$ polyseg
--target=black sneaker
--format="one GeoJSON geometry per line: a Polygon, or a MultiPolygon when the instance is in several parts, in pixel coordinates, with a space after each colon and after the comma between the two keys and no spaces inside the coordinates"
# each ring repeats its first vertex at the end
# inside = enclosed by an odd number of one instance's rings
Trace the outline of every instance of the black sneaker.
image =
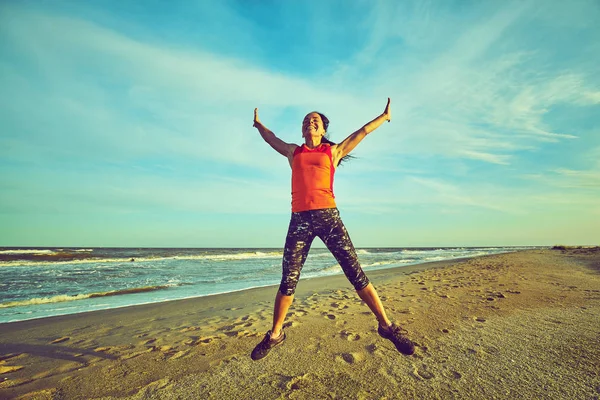
{"type": "Polygon", "coordinates": [[[280,335],[277,339],[271,339],[272,332],[269,330],[263,339],[254,349],[251,354],[251,358],[254,360],[258,360],[263,358],[267,356],[270,350],[277,345],[282,343],[286,337],[285,332],[282,331],[280,335]]]}
{"type": "Polygon", "coordinates": [[[398,326],[392,323],[387,330],[379,326],[378,331],[380,336],[393,342],[396,347],[398,351],[406,355],[410,355],[414,353],[415,348],[413,343],[405,336],[402,333],[402,329],[398,326]]]}

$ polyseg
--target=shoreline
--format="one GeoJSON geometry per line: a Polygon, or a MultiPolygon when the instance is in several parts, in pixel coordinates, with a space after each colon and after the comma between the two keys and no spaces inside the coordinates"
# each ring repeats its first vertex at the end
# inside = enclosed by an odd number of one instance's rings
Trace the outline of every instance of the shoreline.
{"type": "MultiPolygon", "coordinates": [[[[175,255],[169,254],[148,257],[139,253],[129,253],[120,257],[91,254],[92,251],[120,250],[129,249],[133,251],[157,250],[162,251],[187,251],[206,252],[225,251],[245,251],[249,254],[263,253],[262,257],[269,254],[275,258],[281,258],[283,254],[283,248],[162,248],[125,248],[99,247],[84,249],[71,248],[69,251],[62,248],[28,248],[24,247],[18,248],[0,247],[0,266],[28,266],[42,263],[63,264],[75,264],[105,262],[121,262],[128,263],[133,261],[138,262],[153,261],[165,259],[191,260],[209,258],[219,254],[215,254],[175,255]],[[32,249],[36,249],[41,252],[50,251],[56,254],[42,254],[31,253],[32,249]],[[28,257],[23,258],[23,254],[29,254],[28,257]],[[14,250],[3,250],[1,249],[16,249],[14,250]]],[[[461,249],[497,249],[502,248],[519,250],[548,248],[551,246],[471,246],[463,247],[459,246],[439,247],[403,247],[395,248],[365,247],[357,248],[356,252],[364,251],[384,249],[410,251],[427,251],[461,249]]],[[[328,251],[326,247],[312,247],[311,249],[318,251],[328,251]]]]}
{"type": "MultiPolygon", "coordinates": [[[[0,322],[0,330],[10,324],[14,324],[31,321],[38,321],[43,322],[54,318],[65,317],[76,317],[90,313],[98,313],[113,310],[117,310],[131,307],[156,306],[165,303],[205,298],[209,301],[216,296],[226,296],[240,292],[272,288],[274,294],[279,283],[266,285],[240,289],[226,292],[203,295],[193,296],[177,299],[162,300],[153,302],[134,304],[80,312],[59,315],[39,317],[15,321],[0,322]]],[[[437,268],[445,266],[448,263],[458,262],[474,258],[486,257],[491,255],[482,255],[484,256],[462,257],[451,259],[435,261],[384,268],[373,270],[364,270],[370,279],[371,275],[388,277],[393,274],[394,270],[402,270],[398,273],[410,273],[431,268],[437,268]]],[[[317,280],[342,277],[345,282],[346,279],[343,272],[333,275],[321,276],[305,278],[300,278],[299,287],[305,283],[313,280],[317,280]]],[[[514,252],[497,253],[500,254],[508,254],[514,252]]],[[[526,250],[521,250],[513,252],[526,251],[526,250]]]]}
{"type": "Polygon", "coordinates": [[[0,324],[0,398],[120,398],[143,399],[194,398],[452,398],[590,398],[600,395],[600,351],[597,322],[600,316],[600,250],[552,250],[542,249],[442,261],[366,272],[378,291],[391,320],[401,323],[418,348],[413,356],[402,356],[391,343],[377,336],[375,319],[343,275],[301,280],[285,325],[288,338],[265,359],[255,362],[248,355],[271,325],[276,285],[216,295],[0,324]]]}

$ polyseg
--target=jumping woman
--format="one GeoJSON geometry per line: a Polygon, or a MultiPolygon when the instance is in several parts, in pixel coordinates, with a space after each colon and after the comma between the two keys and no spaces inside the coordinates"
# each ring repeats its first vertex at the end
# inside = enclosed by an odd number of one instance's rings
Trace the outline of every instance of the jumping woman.
{"type": "Polygon", "coordinates": [[[391,340],[400,352],[409,355],[414,352],[414,344],[402,334],[400,327],[390,322],[376,290],[364,273],[358,261],[356,252],[340,216],[334,199],[333,188],[334,173],[341,160],[349,154],[366,136],[377,128],[385,121],[391,121],[390,100],[389,97],[384,112],[338,144],[332,142],[325,138],[329,122],[326,116],[317,112],[312,112],[306,115],[302,123],[302,136],[305,142],[301,146],[284,142],[260,122],[258,115],[258,108],[254,110],[254,125],[266,142],[276,151],[287,158],[292,170],[292,213],[285,244],[282,266],[282,278],[275,300],[272,329],[267,332],[264,338],[254,349],[251,356],[254,361],[266,356],[273,347],[283,342],[287,338],[282,326],[288,310],[293,301],[295,289],[303,266],[313,240],[317,236],[321,239],[335,258],[360,297],[368,306],[378,320],[378,332],[383,338],[391,340]]]}

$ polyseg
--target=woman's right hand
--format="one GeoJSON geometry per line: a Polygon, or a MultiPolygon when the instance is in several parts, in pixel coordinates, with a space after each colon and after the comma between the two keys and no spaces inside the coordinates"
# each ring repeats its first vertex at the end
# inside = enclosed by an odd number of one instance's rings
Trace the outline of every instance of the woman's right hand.
{"type": "Polygon", "coordinates": [[[389,97],[388,98],[388,99],[386,107],[383,114],[382,114],[389,123],[391,120],[391,116],[390,103],[391,101],[389,97]]]}
{"type": "Polygon", "coordinates": [[[254,111],[254,116],[253,127],[258,127],[258,125],[262,125],[258,117],[258,108],[255,108],[254,111]]]}

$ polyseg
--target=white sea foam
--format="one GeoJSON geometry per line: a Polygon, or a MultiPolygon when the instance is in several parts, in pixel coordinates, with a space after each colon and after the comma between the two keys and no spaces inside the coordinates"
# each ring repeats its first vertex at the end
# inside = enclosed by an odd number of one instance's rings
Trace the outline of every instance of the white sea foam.
{"type": "Polygon", "coordinates": [[[319,271],[319,273],[326,274],[333,273],[337,273],[342,272],[341,266],[339,264],[335,264],[335,265],[330,266],[323,269],[319,271]]]}
{"type": "Polygon", "coordinates": [[[56,252],[52,250],[46,249],[17,249],[15,250],[0,250],[0,254],[12,254],[16,255],[21,254],[31,254],[38,255],[51,254],[55,254],[56,252]]]}
{"type": "Polygon", "coordinates": [[[384,260],[382,261],[375,262],[371,263],[368,263],[362,264],[362,267],[365,268],[383,265],[388,265],[393,264],[411,262],[415,260],[406,261],[408,260],[384,260]]]}
{"type": "Polygon", "coordinates": [[[50,264],[55,265],[89,264],[92,263],[102,264],[109,263],[131,263],[132,266],[138,263],[168,260],[198,260],[221,261],[230,261],[250,259],[273,258],[280,258],[284,254],[281,252],[271,252],[267,253],[259,252],[245,252],[247,253],[219,254],[189,255],[181,256],[157,257],[141,257],[119,258],[98,258],[80,259],[60,261],[42,261],[26,260],[0,261],[0,267],[33,266],[50,264]]]}
{"type": "Polygon", "coordinates": [[[189,256],[175,257],[178,259],[195,259],[218,260],[237,260],[257,258],[269,258],[280,257],[284,254],[280,252],[273,252],[265,253],[257,251],[258,252],[253,252],[226,254],[213,254],[209,255],[189,256]]]}
{"type": "Polygon", "coordinates": [[[85,294],[69,295],[59,295],[51,297],[38,298],[34,298],[26,300],[8,302],[4,303],[0,303],[0,309],[6,308],[54,303],[66,302],[86,299],[90,298],[103,297],[149,292],[164,289],[168,287],[179,286],[175,284],[166,284],[168,285],[151,286],[135,288],[129,288],[118,290],[85,294]]]}
{"type": "Polygon", "coordinates": [[[60,295],[51,297],[43,298],[33,298],[28,300],[8,302],[4,303],[0,303],[0,308],[8,308],[13,307],[35,305],[53,303],[69,301],[80,300],[89,298],[91,296],[88,294],[79,294],[74,296],[68,295],[60,295]]]}

